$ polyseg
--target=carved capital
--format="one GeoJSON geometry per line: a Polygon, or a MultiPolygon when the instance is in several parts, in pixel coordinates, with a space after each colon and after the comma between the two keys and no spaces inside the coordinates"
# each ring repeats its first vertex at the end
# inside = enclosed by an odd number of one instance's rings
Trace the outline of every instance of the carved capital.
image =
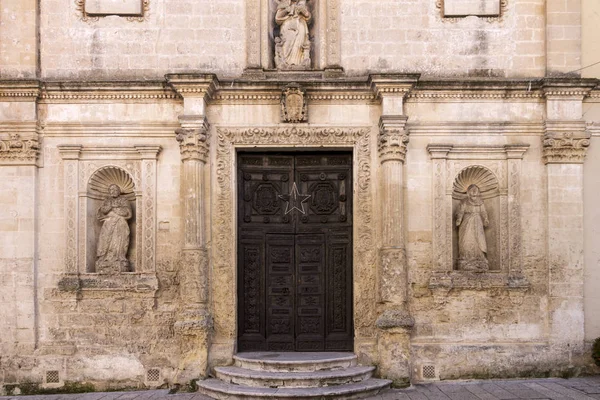
{"type": "Polygon", "coordinates": [[[407,150],[407,145],[409,141],[408,131],[405,129],[407,118],[406,116],[381,116],[379,123],[380,130],[379,134],[378,147],[380,160],[382,164],[387,161],[397,161],[404,162],[407,150]]]}
{"type": "Polygon", "coordinates": [[[590,142],[591,134],[586,130],[585,121],[570,121],[566,122],[558,121],[546,121],[546,132],[543,138],[543,159],[545,164],[559,163],[576,164],[584,162],[588,147],[590,146],[590,142]]]}
{"type": "Polygon", "coordinates": [[[40,146],[36,137],[24,138],[19,133],[12,133],[6,138],[0,139],[0,163],[3,164],[26,165],[32,165],[36,164],[38,156],[40,152],[40,146]]]}
{"type": "Polygon", "coordinates": [[[180,145],[180,149],[183,161],[190,160],[199,160],[205,163],[208,159],[209,151],[209,135],[208,124],[205,119],[198,122],[184,122],[182,119],[182,128],[176,129],[176,139],[180,145]]]}

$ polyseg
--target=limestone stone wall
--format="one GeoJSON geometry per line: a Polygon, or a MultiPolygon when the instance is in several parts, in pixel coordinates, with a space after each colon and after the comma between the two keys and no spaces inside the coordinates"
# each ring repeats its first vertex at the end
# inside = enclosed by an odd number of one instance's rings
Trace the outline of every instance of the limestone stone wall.
{"type": "Polygon", "coordinates": [[[41,4],[41,60],[42,76],[51,79],[138,79],[159,78],[168,73],[193,70],[216,71],[226,74],[240,74],[245,66],[245,47],[244,0],[230,0],[210,1],[150,0],[141,20],[118,16],[86,17],[77,1],[43,0],[41,4]]]}
{"type": "Polygon", "coordinates": [[[342,12],[342,64],[349,73],[358,74],[368,71],[392,71],[415,72],[435,76],[469,76],[542,77],[545,72],[545,29],[544,0],[509,0],[501,18],[481,18],[474,16],[455,18],[442,18],[442,1],[412,1],[408,2],[386,1],[353,0],[341,2],[342,12]]]}
{"type": "Polygon", "coordinates": [[[36,77],[38,61],[37,53],[38,49],[37,38],[37,20],[38,16],[37,7],[37,1],[33,0],[8,0],[2,3],[2,9],[0,13],[0,36],[2,39],[0,45],[0,79],[19,78],[32,78],[36,77]]]}

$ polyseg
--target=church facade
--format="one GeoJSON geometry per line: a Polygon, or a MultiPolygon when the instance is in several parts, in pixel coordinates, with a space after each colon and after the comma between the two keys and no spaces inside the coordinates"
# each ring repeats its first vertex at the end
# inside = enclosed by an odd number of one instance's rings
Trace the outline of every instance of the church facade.
{"type": "Polygon", "coordinates": [[[0,384],[5,388],[31,383],[57,388],[69,382],[91,382],[99,388],[174,384],[208,376],[215,366],[231,364],[235,353],[249,351],[355,352],[361,364],[377,366],[377,374],[400,384],[445,379],[525,377],[599,372],[591,357],[591,344],[599,335],[600,231],[600,78],[597,5],[588,0],[188,0],[4,0],[0,19],[0,384]]]}

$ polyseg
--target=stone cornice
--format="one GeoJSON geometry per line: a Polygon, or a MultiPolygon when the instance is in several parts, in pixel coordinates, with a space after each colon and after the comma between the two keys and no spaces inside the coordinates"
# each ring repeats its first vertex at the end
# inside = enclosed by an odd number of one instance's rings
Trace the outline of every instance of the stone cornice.
{"type": "Polygon", "coordinates": [[[375,96],[379,97],[387,95],[404,97],[408,95],[411,90],[416,86],[420,76],[419,74],[373,74],[369,76],[368,84],[375,96]]]}
{"type": "Polygon", "coordinates": [[[83,101],[87,102],[94,101],[143,101],[168,99],[166,100],[178,99],[179,95],[163,82],[48,82],[42,84],[39,99],[43,102],[65,102],[70,103],[83,101]]]}
{"type": "Polygon", "coordinates": [[[590,95],[592,91],[598,84],[598,80],[594,79],[564,78],[548,78],[544,80],[543,89],[544,96],[550,99],[582,99],[590,95]]]}
{"type": "MultiPolygon", "coordinates": [[[[502,79],[420,79],[418,74],[393,74],[373,74],[368,76],[339,78],[316,78],[297,81],[306,89],[308,101],[361,102],[376,102],[381,100],[381,96],[403,96],[408,102],[415,101],[500,101],[504,99],[530,101],[541,101],[545,98],[552,99],[580,99],[585,97],[600,98],[600,87],[597,79],[564,78],[520,79],[516,80],[502,79]]],[[[278,79],[254,80],[245,77],[219,80],[215,74],[167,74],[164,81],[125,81],[73,82],[22,80],[0,80],[0,99],[6,101],[23,101],[60,102],[64,103],[106,101],[146,102],[156,100],[179,100],[185,97],[202,97],[208,102],[239,103],[249,102],[278,103],[282,89],[291,82],[278,75],[278,79]]]]}
{"type": "Polygon", "coordinates": [[[167,82],[177,93],[183,97],[201,97],[208,101],[212,98],[219,85],[219,80],[215,74],[168,74],[165,76],[167,82]]]}
{"type": "Polygon", "coordinates": [[[39,96],[40,90],[40,85],[39,81],[31,80],[0,80],[0,101],[34,101],[39,96]]]}

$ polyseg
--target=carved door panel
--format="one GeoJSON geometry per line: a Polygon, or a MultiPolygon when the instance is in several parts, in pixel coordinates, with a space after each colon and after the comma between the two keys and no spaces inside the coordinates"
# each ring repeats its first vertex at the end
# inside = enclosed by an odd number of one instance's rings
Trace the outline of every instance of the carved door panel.
{"type": "Polygon", "coordinates": [[[269,154],[239,153],[238,162],[238,351],[327,351],[353,350],[352,297],[352,154],[336,152],[332,153],[269,154]]]}

